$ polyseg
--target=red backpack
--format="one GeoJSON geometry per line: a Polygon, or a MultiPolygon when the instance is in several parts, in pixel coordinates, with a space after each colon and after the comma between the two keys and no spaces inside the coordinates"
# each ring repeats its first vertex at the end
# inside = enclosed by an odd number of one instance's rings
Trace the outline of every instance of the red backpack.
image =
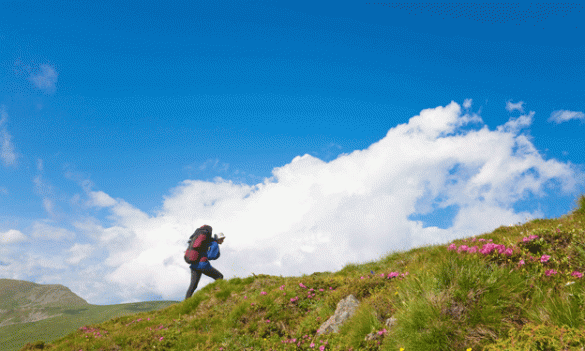
{"type": "Polygon", "coordinates": [[[194,232],[189,239],[188,243],[188,247],[185,253],[184,258],[187,264],[196,264],[200,262],[208,261],[207,254],[207,249],[209,244],[212,240],[212,227],[208,225],[203,225],[194,232]]]}

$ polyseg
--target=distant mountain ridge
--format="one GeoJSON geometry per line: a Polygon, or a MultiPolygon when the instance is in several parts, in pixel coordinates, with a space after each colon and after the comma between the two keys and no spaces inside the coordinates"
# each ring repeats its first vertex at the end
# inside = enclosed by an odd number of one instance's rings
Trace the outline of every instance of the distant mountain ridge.
{"type": "Polygon", "coordinates": [[[62,315],[62,307],[80,307],[85,305],[89,305],[89,303],[74,293],[68,288],[59,284],[39,284],[27,281],[10,279],[0,279],[0,327],[13,324],[25,323],[37,321],[57,316],[62,315]]]}

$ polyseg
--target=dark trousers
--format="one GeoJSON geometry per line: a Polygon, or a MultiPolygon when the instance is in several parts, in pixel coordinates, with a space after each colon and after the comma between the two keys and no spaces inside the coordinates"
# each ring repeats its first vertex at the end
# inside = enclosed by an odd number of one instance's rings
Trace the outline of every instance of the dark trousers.
{"type": "Polygon", "coordinates": [[[223,279],[223,275],[219,271],[213,268],[206,270],[199,270],[191,269],[191,282],[186,294],[186,299],[190,298],[193,294],[197,287],[202,273],[209,277],[213,278],[214,280],[223,279]]]}

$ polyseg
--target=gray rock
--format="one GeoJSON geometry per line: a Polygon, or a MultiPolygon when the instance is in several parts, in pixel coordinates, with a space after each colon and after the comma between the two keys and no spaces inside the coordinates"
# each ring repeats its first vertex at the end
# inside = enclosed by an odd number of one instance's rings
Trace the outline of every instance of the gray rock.
{"type": "Polygon", "coordinates": [[[385,325],[389,328],[390,328],[395,324],[397,320],[393,317],[388,318],[385,322],[385,325]]]}
{"type": "Polygon", "coordinates": [[[365,337],[365,341],[376,340],[380,337],[377,332],[373,332],[369,334],[365,337]]]}
{"type": "Polygon", "coordinates": [[[321,325],[317,332],[317,335],[328,334],[332,332],[337,333],[341,325],[354,314],[358,307],[359,302],[353,295],[349,295],[338,303],[335,313],[325,322],[321,325]]]}

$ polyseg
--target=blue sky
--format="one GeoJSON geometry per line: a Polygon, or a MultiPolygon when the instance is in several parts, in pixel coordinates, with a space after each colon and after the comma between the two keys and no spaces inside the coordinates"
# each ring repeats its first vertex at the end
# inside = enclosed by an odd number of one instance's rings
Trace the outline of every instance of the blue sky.
{"type": "MultiPolygon", "coordinates": [[[[583,152],[585,59],[584,6],[578,3],[400,3],[277,1],[161,2],[123,0],[96,5],[51,1],[0,1],[0,277],[67,286],[91,303],[106,304],[161,299],[182,300],[189,283],[189,270],[182,257],[186,238],[203,223],[226,235],[220,259],[212,263],[226,278],[261,273],[287,276],[339,270],[346,264],[374,260],[389,252],[477,235],[530,218],[558,217],[573,210],[576,198],[585,192],[585,156],[583,152]]],[[[213,280],[203,277],[200,288],[213,280]]]]}

